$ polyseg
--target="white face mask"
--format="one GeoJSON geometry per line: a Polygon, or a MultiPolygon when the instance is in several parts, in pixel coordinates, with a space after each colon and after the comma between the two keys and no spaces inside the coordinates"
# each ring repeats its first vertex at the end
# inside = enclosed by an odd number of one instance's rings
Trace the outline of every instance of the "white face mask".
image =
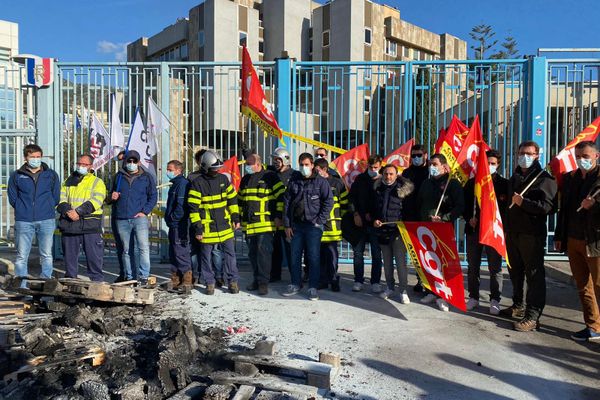
{"type": "Polygon", "coordinates": [[[312,170],[310,166],[301,165],[300,170],[301,174],[305,177],[309,177],[312,173],[312,170]]]}
{"type": "Polygon", "coordinates": [[[522,168],[526,169],[530,168],[533,164],[535,160],[535,157],[530,155],[524,154],[525,155],[520,155],[518,158],[518,165],[522,168]]]}
{"type": "Polygon", "coordinates": [[[130,172],[136,172],[138,169],[138,165],[135,163],[127,163],[126,166],[127,171],[130,172]]]}
{"type": "Polygon", "coordinates": [[[497,166],[493,165],[489,165],[489,171],[491,175],[497,172],[497,166]]]}

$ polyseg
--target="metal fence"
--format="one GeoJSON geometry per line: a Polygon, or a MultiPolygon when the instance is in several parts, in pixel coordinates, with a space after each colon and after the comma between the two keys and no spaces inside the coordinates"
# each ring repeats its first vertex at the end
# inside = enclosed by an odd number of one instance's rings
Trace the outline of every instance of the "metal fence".
{"type": "MultiPolygon", "coordinates": [[[[285,130],[346,149],[368,142],[372,153],[387,154],[412,137],[432,151],[438,133],[455,114],[468,125],[479,114],[485,140],[505,156],[501,171],[506,176],[513,170],[516,145],[524,139],[536,140],[545,151],[544,163],[598,114],[598,75],[600,60],[549,61],[542,57],[516,60],[381,62],[297,62],[287,59],[257,64],[258,74],[269,101],[274,104],[279,124],[285,130]]],[[[189,172],[194,169],[193,153],[201,147],[216,149],[225,159],[249,148],[257,150],[267,163],[272,149],[278,145],[277,140],[267,136],[239,113],[240,89],[240,63],[185,62],[181,63],[57,63],[54,85],[37,91],[23,85],[19,66],[0,67],[0,184],[6,185],[8,173],[23,163],[20,148],[35,137],[48,153],[46,158],[64,179],[72,169],[77,155],[89,149],[88,119],[93,111],[107,127],[110,120],[111,95],[116,94],[120,104],[119,113],[126,139],[137,105],[145,112],[149,96],[156,102],[171,122],[168,132],[158,139],[157,176],[160,189],[159,206],[166,200],[164,169],[169,159],[181,159],[189,172]]],[[[3,185],[0,200],[0,238],[10,239],[12,211],[7,202],[3,185]]],[[[166,236],[159,215],[152,216],[153,253],[158,255],[166,236]]],[[[300,152],[314,149],[301,142],[285,139],[294,161],[300,152]]],[[[98,173],[109,185],[116,170],[116,162],[111,162],[98,173]]],[[[351,259],[348,247],[343,246],[341,258],[351,259]]],[[[462,226],[456,225],[462,252],[462,226]]]]}

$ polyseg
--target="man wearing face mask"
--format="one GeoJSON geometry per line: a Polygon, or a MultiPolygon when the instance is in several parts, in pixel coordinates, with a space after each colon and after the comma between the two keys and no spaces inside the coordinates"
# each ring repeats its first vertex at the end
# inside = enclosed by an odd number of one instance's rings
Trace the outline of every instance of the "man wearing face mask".
{"type": "Polygon", "coordinates": [[[155,181],[151,174],[142,169],[139,164],[140,156],[137,151],[128,151],[125,155],[122,167],[115,177],[111,195],[111,201],[116,203],[115,209],[116,215],[117,233],[123,247],[122,261],[126,280],[137,279],[140,285],[146,285],[150,272],[149,222],[147,216],[150,214],[157,202],[157,191],[155,181]],[[135,250],[130,247],[131,235],[135,235],[135,242],[139,248],[140,262],[138,271],[133,271],[129,254],[135,250]]]}
{"type": "MultiPolygon", "coordinates": [[[[475,185],[475,178],[470,178],[464,188],[465,206],[463,217],[466,222],[465,226],[466,240],[466,249],[468,265],[468,284],[469,298],[466,304],[467,311],[475,309],[479,304],[480,269],[483,250],[485,250],[490,276],[490,292],[491,290],[489,313],[493,315],[498,315],[500,311],[500,300],[502,289],[502,257],[493,247],[480,244],[479,240],[480,210],[474,193],[475,185]]],[[[504,222],[508,204],[508,180],[500,175],[497,171],[502,157],[497,150],[490,150],[486,153],[488,160],[489,168],[500,213],[504,222]]]]}
{"type": "Polygon", "coordinates": [[[15,211],[15,234],[17,254],[15,264],[15,276],[23,278],[28,275],[28,261],[34,234],[37,238],[39,250],[41,269],[41,278],[46,279],[51,278],[53,270],[52,246],[55,227],[55,208],[60,198],[60,181],[56,172],[49,168],[47,164],[42,162],[43,150],[33,143],[25,146],[23,153],[26,161],[19,169],[11,173],[8,184],[8,201],[15,211]]]}
{"type": "Polygon", "coordinates": [[[183,164],[178,160],[172,160],[168,162],[166,175],[171,184],[168,194],[164,218],[165,222],[169,229],[168,233],[169,247],[169,254],[171,265],[171,284],[173,289],[190,289],[193,284],[193,280],[191,266],[191,260],[189,234],[189,209],[186,200],[190,186],[189,182],[183,175],[183,164]]]}
{"type": "Polygon", "coordinates": [[[242,228],[246,236],[249,251],[248,256],[253,269],[254,278],[252,283],[246,289],[250,291],[258,290],[259,295],[268,295],[268,287],[271,271],[273,244],[273,235],[277,228],[282,225],[281,213],[277,206],[285,189],[277,174],[263,168],[260,156],[254,152],[246,156],[245,174],[241,181],[238,195],[242,228]]]}
{"type": "MultiPolygon", "coordinates": [[[[442,222],[450,222],[454,223],[462,214],[464,209],[464,198],[463,189],[459,181],[453,178],[450,178],[448,165],[445,156],[441,154],[434,154],[431,158],[430,169],[430,177],[421,186],[418,196],[418,204],[420,204],[421,221],[442,222]],[[441,204],[438,211],[438,206],[442,198],[441,204]]],[[[447,302],[430,292],[421,299],[421,303],[429,304],[435,301],[438,307],[441,311],[448,312],[449,308],[447,302]]]]}
{"type": "Polygon", "coordinates": [[[305,250],[309,271],[309,300],[318,300],[318,289],[320,277],[320,247],[324,226],[328,219],[333,206],[333,198],[331,189],[327,180],[320,176],[314,168],[313,157],[308,153],[302,153],[299,157],[300,173],[295,173],[290,180],[284,196],[283,220],[287,239],[291,241],[291,264],[290,269],[292,281],[283,296],[291,296],[297,294],[301,287],[301,266],[302,255],[305,250]]]}
{"type": "MultiPolygon", "coordinates": [[[[291,257],[291,249],[290,244],[286,239],[283,224],[276,231],[274,235],[271,272],[270,275],[270,282],[277,282],[281,280],[282,266],[285,260],[289,268],[291,257]]],[[[279,179],[285,188],[288,184],[290,178],[295,171],[291,167],[291,162],[289,152],[285,149],[280,147],[275,149],[271,156],[272,160],[272,164],[268,169],[276,172],[279,179]]],[[[283,205],[280,201],[278,211],[283,212],[283,205]]]]}
{"type": "Polygon", "coordinates": [[[200,175],[192,182],[188,198],[188,202],[190,210],[190,220],[194,230],[195,238],[199,243],[200,258],[199,263],[206,286],[206,295],[214,295],[215,287],[215,277],[212,266],[212,254],[215,247],[221,245],[223,257],[223,272],[230,294],[239,294],[239,276],[235,254],[234,231],[240,228],[239,215],[239,209],[235,190],[225,175],[217,172],[224,165],[218,155],[214,151],[208,150],[200,157],[200,175]]]}
{"type": "Polygon", "coordinates": [[[557,251],[567,251],[573,277],[575,281],[582,306],[584,320],[586,327],[582,330],[574,333],[570,336],[577,341],[600,341],[600,179],[600,168],[598,164],[599,154],[595,142],[587,141],[579,143],[575,146],[575,155],[578,169],[563,175],[563,182],[560,195],[561,203],[554,239],[554,246],[557,251]]]}
{"type": "Polygon", "coordinates": [[[79,157],[74,172],[66,179],[61,188],[61,198],[56,210],[60,214],[58,226],[62,234],[62,246],[66,271],[65,278],[77,278],[78,272],[78,258],[81,245],[86,256],[88,275],[92,281],[103,281],[103,256],[104,244],[102,236],[102,205],[106,196],[106,188],[103,180],[95,176],[92,169],[93,157],[86,154],[79,157]]]}
{"type": "Polygon", "coordinates": [[[371,200],[374,196],[374,184],[379,177],[379,173],[382,163],[382,157],[379,155],[371,155],[368,160],[368,167],[366,171],[357,176],[350,189],[349,198],[353,210],[354,223],[358,230],[361,230],[361,237],[357,244],[353,248],[354,284],[352,290],[356,292],[361,291],[364,283],[364,251],[368,242],[370,246],[372,262],[371,267],[371,278],[370,280],[372,292],[377,294],[383,292],[380,283],[382,268],[381,250],[379,244],[375,228],[373,227],[375,206],[371,200]]]}
{"type": "Polygon", "coordinates": [[[382,253],[387,288],[380,296],[385,299],[393,295],[395,290],[394,270],[394,258],[398,274],[400,299],[401,304],[409,304],[410,300],[406,291],[408,271],[406,261],[406,249],[397,226],[395,222],[403,220],[403,202],[414,189],[413,183],[399,175],[397,169],[394,165],[386,165],[383,169],[382,178],[375,183],[375,196],[372,201],[376,204],[374,227],[376,228],[382,253]]]}
{"type": "MultiPolygon", "coordinates": [[[[420,188],[422,184],[429,176],[429,172],[427,154],[423,145],[421,144],[416,144],[411,147],[411,165],[402,172],[402,177],[411,181],[414,186],[414,190],[403,200],[402,205],[403,220],[408,221],[420,221],[420,208],[417,199],[420,188]]],[[[413,288],[414,291],[419,293],[424,290],[417,273],[417,283],[413,288]]]]}
{"type": "Polygon", "coordinates": [[[320,176],[326,179],[330,186],[332,191],[333,199],[334,204],[324,228],[323,235],[321,240],[320,257],[320,264],[321,268],[320,277],[320,289],[325,289],[331,285],[332,292],[340,292],[340,277],[338,274],[338,245],[342,238],[341,223],[342,217],[348,210],[348,192],[344,183],[341,178],[331,175],[329,165],[325,158],[320,158],[315,161],[315,168],[320,176]]]}
{"type": "Polygon", "coordinates": [[[538,160],[540,148],[537,143],[530,141],[520,143],[518,153],[518,166],[509,181],[508,192],[514,206],[507,211],[507,220],[505,225],[508,257],[511,266],[509,272],[513,288],[513,305],[501,311],[500,315],[520,319],[513,324],[516,331],[532,331],[539,327],[539,319],[545,305],[546,293],[544,262],[545,248],[547,233],[547,216],[553,212],[557,190],[557,185],[555,180],[550,174],[543,170],[538,160]],[[526,305],[524,305],[524,283],[526,279],[527,284],[526,305]],[[533,181],[533,183],[523,195],[519,194],[533,181]]]}

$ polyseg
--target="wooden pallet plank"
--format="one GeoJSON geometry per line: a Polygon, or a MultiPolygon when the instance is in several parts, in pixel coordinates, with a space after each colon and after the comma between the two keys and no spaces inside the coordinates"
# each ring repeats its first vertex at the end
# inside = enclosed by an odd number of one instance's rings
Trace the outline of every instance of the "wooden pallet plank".
{"type": "Polygon", "coordinates": [[[262,374],[255,377],[245,377],[229,372],[222,371],[213,373],[209,376],[216,384],[229,384],[253,386],[260,389],[276,391],[304,395],[309,397],[316,396],[319,390],[315,387],[298,383],[294,383],[274,375],[262,374]]]}

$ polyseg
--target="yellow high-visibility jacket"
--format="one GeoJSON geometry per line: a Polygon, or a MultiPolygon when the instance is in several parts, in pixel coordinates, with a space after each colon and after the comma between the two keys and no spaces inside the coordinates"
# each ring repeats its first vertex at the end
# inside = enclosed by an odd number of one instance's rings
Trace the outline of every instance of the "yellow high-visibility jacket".
{"type": "Polygon", "coordinates": [[[91,172],[83,176],[78,173],[74,172],[65,180],[61,187],[61,195],[57,210],[60,215],[58,227],[64,233],[78,234],[102,232],[102,207],[106,194],[106,187],[103,181],[91,172]],[[74,221],[67,217],[68,210],[75,210],[79,215],[79,220],[74,221]]]}

